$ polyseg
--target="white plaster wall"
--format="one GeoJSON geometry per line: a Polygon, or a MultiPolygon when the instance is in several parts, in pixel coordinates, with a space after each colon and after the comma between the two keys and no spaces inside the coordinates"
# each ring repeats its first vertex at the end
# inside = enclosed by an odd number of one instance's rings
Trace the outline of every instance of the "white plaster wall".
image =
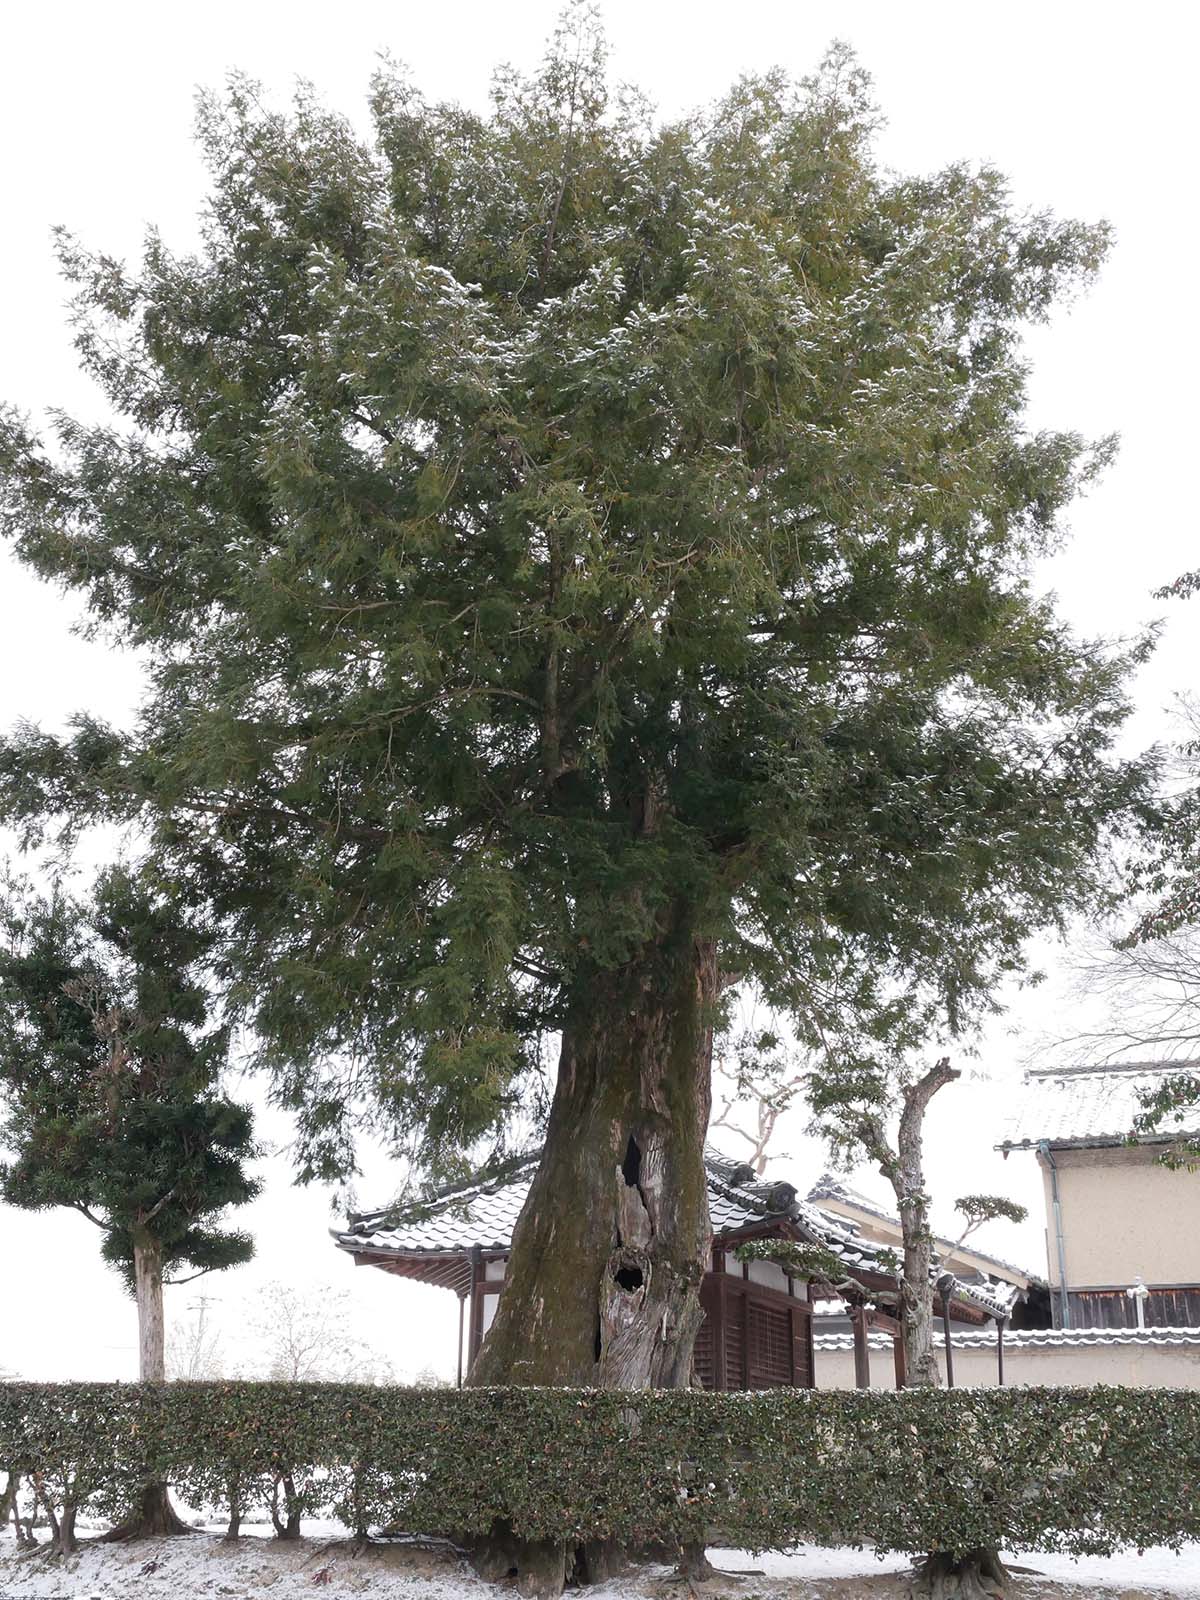
{"type": "Polygon", "coordinates": [[[787,1293],[787,1276],[780,1266],[774,1262],[754,1260],[749,1263],[749,1279],[753,1282],[785,1294],[787,1293]]]}
{"type": "MultiPolygon", "coordinates": [[[[1200,1389],[1200,1346],[1154,1346],[1130,1345],[1034,1348],[1005,1346],[1005,1385],[1066,1386],[1104,1383],[1136,1386],[1200,1389]]],[[[954,1358],[956,1386],[994,1386],[997,1381],[996,1353],[994,1349],[955,1349],[954,1358]]],[[[846,1389],[855,1387],[853,1351],[815,1350],[815,1376],[817,1388],[846,1389]]],[[[894,1389],[894,1369],[891,1349],[870,1349],[872,1389],[894,1389]]],[[[939,1367],[944,1376],[944,1358],[938,1351],[939,1367]]]]}
{"type": "MultiPolygon", "coordinates": [[[[1120,1147],[1109,1149],[1055,1151],[1063,1225],[1067,1280],[1070,1289],[1130,1285],[1139,1274],[1148,1284],[1183,1285],[1200,1283],[1200,1171],[1171,1170],[1157,1162],[1152,1147],[1120,1147]]],[[[1042,1159],[1049,1236],[1048,1263],[1051,1283],[1059,1284],[1050,1171],[1042,1159]]]]}

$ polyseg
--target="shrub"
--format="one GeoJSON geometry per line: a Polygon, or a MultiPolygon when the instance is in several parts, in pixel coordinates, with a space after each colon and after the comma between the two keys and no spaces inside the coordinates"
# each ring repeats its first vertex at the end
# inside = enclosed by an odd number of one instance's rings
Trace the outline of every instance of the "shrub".
{"type": "Polygon", "coordinates": [[[446,1390],[323,1384],[216,1382],[150,1386],[0,1384],[0,1466],[27,1479],[40,1473],[41,1494],[59,1507],[115,1517],[147,1481],[167,1481],[195,1505],[263,1502],[283,1472],[304,1483],[309,1509],[355,1530],[394,1524],[415,1532],[468,1536],[506,1520],[520,1536],[575,1543],[609,1537],[632,1543],[718,1542],[759,1550],[808,1541],[875,1545],[879,1550],[964,1552],[987,1545],[1103,1555],[1122,1545],[1176,1544],[1200,1535],[1200,1393],[1120,1388],[860,1392],[781,1390],[747,1394],[526,1389],[446,1390]]]}

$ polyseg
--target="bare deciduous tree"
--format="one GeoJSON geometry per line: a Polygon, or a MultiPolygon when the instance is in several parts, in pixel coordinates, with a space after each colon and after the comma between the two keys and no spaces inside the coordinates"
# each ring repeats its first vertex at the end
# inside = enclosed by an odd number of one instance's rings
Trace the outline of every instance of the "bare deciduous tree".
{"type": "Polygon", "coordinates": [[[724,1129],[750,1147],[745,1160],[760,1177],[765,1172],[771,1143],[780,1118],[803,1093],[807,1064],[798,1053],[786,1047],[778,1034],[769,1028],[757,1030],[746,1029],[737,1035],[720,1040],[714,1052],[714,1111],[708,1127],[724,1129]]]}
{"type": "Polygon", "coordinates": [[[220,1331],[212,1326],[208,1316],[209,1297],[202,1296],[189,1307],[190,1316],[177,1321],[167,1342],[166,1357],[166,1374],[169,1379],[181,1381],[213,1381],[225,1375],[220,1331]]]}

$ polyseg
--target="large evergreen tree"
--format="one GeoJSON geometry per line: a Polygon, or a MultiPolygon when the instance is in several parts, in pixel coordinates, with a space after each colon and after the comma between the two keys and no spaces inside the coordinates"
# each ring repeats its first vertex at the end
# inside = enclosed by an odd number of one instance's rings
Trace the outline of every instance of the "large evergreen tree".
{"type": "Polygon", "coordinates": [[[0,790],[10,819],[139,817],[157,858],[221,926],[230,1001],[255,1028],[278,1096],[299,1112],[306,1174],[334,1174],[350,1165],[353,1107],[419,1140],[430,1167],[500,1129],[537,1080],[545,1040],[562,1038],[543,1161],[514,1241],[508,1285],[476,1371],[488,1380],[686,1382],[709,1231],[702,1161],[714,1020],[733,985],[755,986],[809,1044],[869,1064],[963,1027],[1033,926],[1061,917],[1089,891],[1094,844],[1138,786],[1109,756],[1125,663],[1073,638],[1028,575],[1109,446],[1027,429],[1020,331],[1090,276],[1105,251],[1105,229],[1016,212],[997,173],[958,165],[924,179],[892,177],[873,158],[874,111],[863,72],[838,48],[813,79],[747,78],[707,112],[658,126],[635,94],[610,92],[593,14],[573,6],[537,73],[498,75],[490,115],[426,102],[397,71],[376,80],[372,148],[303,91],[289,116],[267,111],[249,83],[202,101],[198,128],[213,179],[198,254],[178,257],[153,233],[137,271],[63,241],[83,363],[114,406],[111,427],[58,419],[54,446],[10,413],[0,435],[3,527],[23,561],[84,596],[96,629],[145,653],[147,694],[132,732],[83,716],[65,741],[26,728],[0,750],[0,790]]]}

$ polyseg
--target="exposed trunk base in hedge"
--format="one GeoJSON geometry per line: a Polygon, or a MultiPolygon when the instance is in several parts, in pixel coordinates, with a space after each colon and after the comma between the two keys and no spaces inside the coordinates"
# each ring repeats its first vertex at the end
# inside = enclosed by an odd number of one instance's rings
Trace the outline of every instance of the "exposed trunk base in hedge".
{"type": "Polygon", "coordinates": [[[679,1577],[692,1582],[701,1582],[716,1575],[716,1569],[709,1563],[703,1544],[688,1544],[674,1551],[666,1547],[633,1550],[614,1540],[589,1541],[573,1549],[551,1541],[530,1541],[519,1538],[506,1528],[472,1542],[468,1547],[472,1566],[479,1576],[492,1583],[513,1582],[517,1593],[533,1600],[555,1600],[569,1580],[581,1585],[601,1584],[626,1575],[639,1564],[668,1562],[677,1558],[679,1577]]]}
{"type": "MultiPolygon", "coordinates": [[[[52,1557],[75,1554],[79,1548],[75,1530],[77,1507],[73,1504],[64,1505],[57,1515],[51,1503],[43,1496],[40,1480],[35,1476],[35,1489],[36,1501],[44,1510],[51,1532],[51,1540],[42,1553],[52,1557]]],[[[31,1530],[26,1548],[32,1550],[38,1547],[31,1530]]],[[[18,1521],[18,1536],[21,1527],[18,1521]]]]}
{"type": "Polygon", "coordinates": [[[944,1551],[930,1555],[916,1569],[912,1594],[930,1600],[993,1600],[1008,1593],[1007,1580],[1008,1576],[997,1551],[990,1549],[977,1549],[958,1558],[944,1551]]]}
{"type": "Polygon", "coordinates": [[[486,1581],[496,1583],[515,1580],[515,1591],[526,1600],[556,1600],[562,1593],[567,1578],[567,1549],[563,1544],[550,1541],[532,1541],[519,1538],[509,1528],[497,1526],[489,1535],[470,1542],[467,1547],[473,1570],[486,1581]]]}
{"type": "Polygon", "coordinates": [[[138,1510],[117,1527],[102,1537],[104,1542],[109,1543],[135,1539],[192,1534],[194,1530],[179,1517],[171,1503],[167,1484],[147,1484],[144,1490],[138,1510]]]}
{"type": "Polygon", "coordinates": [[[283,1541],[298,1541],[301,1536],[302,1507],[295,1488],[293,1477],[289,1474],[283,1474],[272,1486],[270,1514],[275,1536],[283,1541]]]}
{"type": "Polygon", "coordinates": [[[586,1541],[576,1549],[574,1561],[574,1575],[577,1581],[588,1584],[603,1583],[620,1577],[629,1571],[631,1563],[629,1554],[623,1545],[613,1539],[586,1541]]]}
{"type": "Polygon", "coordinates": [[[690,1583],[705,1581],[717,1575],[717,1569],[708,1561],[705,1545],[696,1543],[682,1546],[679,1553],[678,1571],[681,1578],[690,1583]]]}

